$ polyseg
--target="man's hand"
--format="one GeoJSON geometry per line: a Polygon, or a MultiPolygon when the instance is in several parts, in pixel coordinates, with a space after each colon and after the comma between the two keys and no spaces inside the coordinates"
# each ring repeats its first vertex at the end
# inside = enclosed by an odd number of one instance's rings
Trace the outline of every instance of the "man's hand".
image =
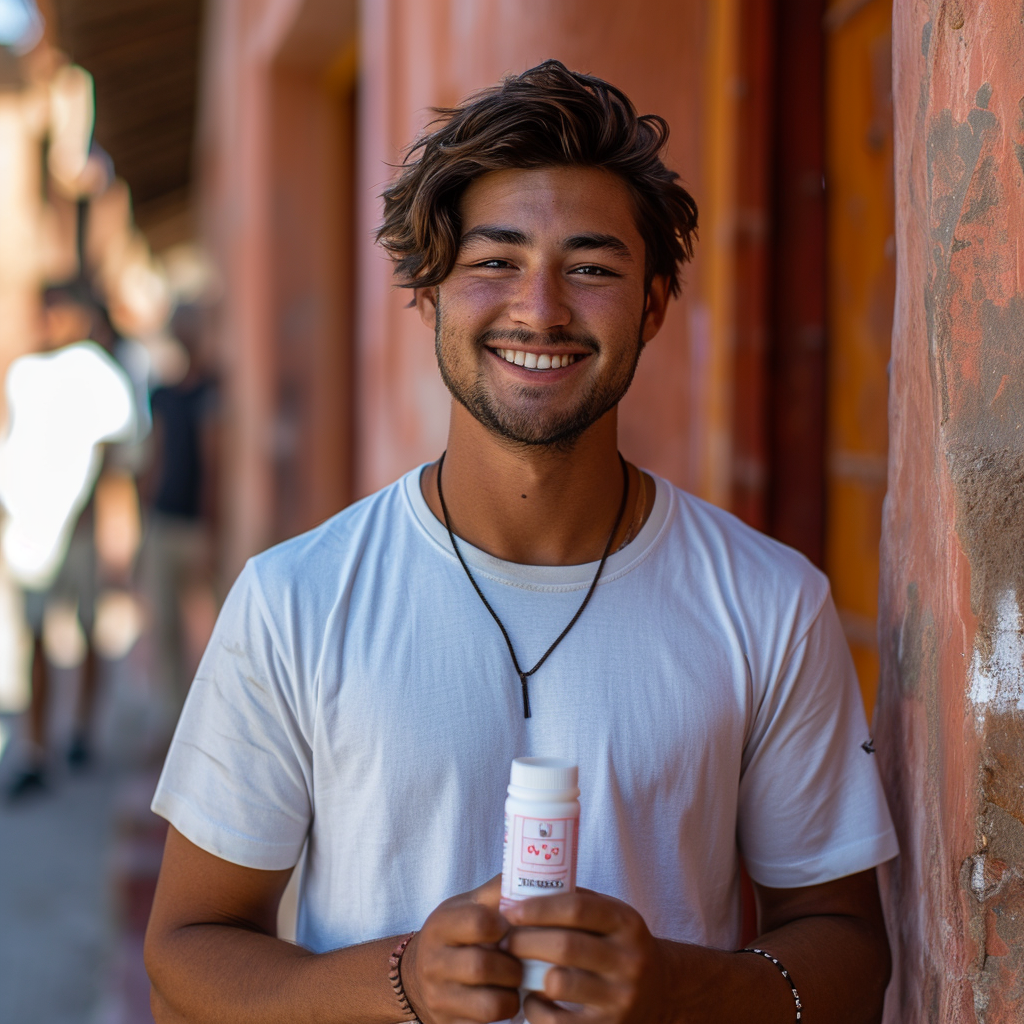
{"type": "Polygon", "coordinates": [[[519,958],[543,960],[556,965],[546,974],[544,994],[534,994],[526,998],[524,1008],[531,1024],[552,1024],[566,1020],[566,1012],[553,1004],[553,999],[585,1005],[587,1021],[596,1024],[623,1024],[661,1020],[663,1013],[657,1002],[667,991],[661,980],[669,969],[664,945],[652,936],[640,914],[625,902],[581,888],[572,894],[538,897],[520,902],[506,910],[506,918],[513,927],[508,944],[509,951],[519,958]]]}
{"type": "MultiPolygon", "coordinates": [[[[727,1024],[756,1020],[761,1024],[792,1024],[795,1002],[787,981],[766,959],[653,937],[641,915],[625,902],[581,888],[577,893],[528,899],[503,911],[512,931],[503,945],[518,958],[543,960],[556,965],[546,975],[544,992],[527,996],[523,1005],[530,1024],[564,1024],[575,1019],[591,1024],[663,1024],[667,1022],[715,1020],[727,1024]],[[556,1006],[554,1000],[583,1005],[578,1013],[556,1006]]],[[[806,1019],[878,1024],[890,968],[888,947],[874,870],[868,870],[833,881],[795,889],[772,889],[754,883],[761,933],[756,941],[779,957],[796,979],[806,1019]]]]}
{"type": "MultiPolygon", "coordinates": [[[[284,1021],[330,1021],[339,1024],[391,1024],[402,1015],[388,977],[388,955],[402,936],[393,935],[319,954],[276,938],[276,911],[292,870],[257,870],[230,863],[193,844],[171,826],[146,940],[146,964],[153,982],[152,1007],[157,1024],[280,1024],[284,1021]]],[[[411,1005],[425,1024],[446,1024],[493,1021],[514,1015],[519,1005],[520,963],[496,946],[510,927],[498,912],[500,881],[497,877],[477,890],[451,898],[435,910],[407,947],[401,963],[401,977],[411,1005]]]]}
{"type": "MultiPolygon", "coordinates": [[[[531,1024],[583,1019],[589,1024],[658,1024],[714,1020],[723,1024],[793,1024],[794,1004],[791,989],[775,967],[764,959],[652,937],[642,917],[624,902],[588,891],[524,901],[499,913],[500,885],[497,877],[478,889],[448,900],[435,910],[408,946],[402,961],[402,980],[412,1006],[426,1024],[500,1020],[515,1015],[522,969],[517,957],[541,959],[559,965],[547,974],[545,993],[528,996],[525,1007],[531,1024]],[[586,1004],[580,1015],[555,1007],[554,1000],[586,1004]]],[[[336,1021],[340,1024],[391,1024],[399,1013],[387,976],[387,956],[400,937],[394,935],[328,952],[314,953],[276,938],[276,911],[291,870],[257,870],[227,862],[191,843],[171,826],[146,941],[146,961],[153,983],[154,1020],[174,1024],[274,1024],[295,1020],[336,1021]]],[[[762,933],[756,942],[777,955],[794,976],[807,1019],[850,1024],[878,1024],[890,962],[874,870],[830,882],[796,889],[771,889],[755,884],[762,933]]]]}
{"type": "Polygon", "coordinates": [[[413,1009],[424,1024],[447,1024],[458,1021],[490,1022],[512,1017],[519,1008],[518,986],[522,975],[520,963],[512,956],[498,949],[497,945],[508,933],[509,925],[499,912],[500,874],[476,890],[450,898],[437,907],[408,945],[401,962],[401,975],[404,989],[413,1009]]]}

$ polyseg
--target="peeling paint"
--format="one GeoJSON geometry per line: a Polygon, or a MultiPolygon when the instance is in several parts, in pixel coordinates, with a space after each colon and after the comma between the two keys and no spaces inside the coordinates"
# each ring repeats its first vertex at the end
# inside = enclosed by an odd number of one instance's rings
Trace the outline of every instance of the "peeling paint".
{"type": "MultiPolygon", "coordinates": [[[[1023,353],[1003,352],[994,336],[985,354],[994,387],[990,398],[981,387],[975,399],[984,435],[988,435],[989,444],[958,444],[947,452],[947,463],[956,495],[956,532],[971,564],[971,610],[979,619],[979,633],[988,638],[981,652],[987,652],[1009,613],[1006,594],[1024,594],[1024,444],[991,445],[991,441],[1017,434],[1016,417],[1008,419],[1000,413],[999,404],[1010,403],[1009,391],[1018,403],[1021,399],[1020,372],[1012,364],[1024,362],[1023,353]],[[1017,382],[1013,385],[1001,385],[1004,375],[1017,382]]],[[[998,330],[987,331],[1009,346],[1016,344],[1016,339],[998,330]]]]}
{"type": "Polygon", "coordinates": [[[965,862],[961,872],[965,888],[972,896],[967,926],[976,943],[976,954],[968,967],[977,1022],[1019,1021],[1024,1013],[1024,974],[1019,970],[1018,957],[1024,934],[1024,878],[1020,867],[1024,862],[1024,823],[996,804],[987,801],[980,818],[979,840],[981,848],[965,862]]]}
{"type": "Polygon", "coordinates": [[[995,609],[996,620],[984,634],[979,634],[979,641],[973,653],[969,678],[969,698],[975,708],[979,726],[984,724],[986,712],[992,710],[1002,713],[1015,711],[1024,712],[1024,631],[1016,591],[1006,590],[998,597],[995,609]]]}

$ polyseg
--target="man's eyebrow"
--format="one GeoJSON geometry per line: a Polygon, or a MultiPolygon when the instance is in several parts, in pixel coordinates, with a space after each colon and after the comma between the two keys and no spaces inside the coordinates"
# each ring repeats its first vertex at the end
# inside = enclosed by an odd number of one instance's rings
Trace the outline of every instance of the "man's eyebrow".
{"type": "Polygon", "coordinates": [[[610,250],[617,256],[625,260],[632,261],[633,255],[627,244],[614,235],[598,233],[584,233],[571,236],[564,241],[563,248],[568,251],[604,249],[610,250]]]}
{"type": "Polygon", "coordinates": [[[463,234],[460,240],[460,247],[471,241],[482,240],[511,245],[529,245],[532,241],[531,235],[513,228],[488,225],[482,225],[473,228],[463,234]]]}

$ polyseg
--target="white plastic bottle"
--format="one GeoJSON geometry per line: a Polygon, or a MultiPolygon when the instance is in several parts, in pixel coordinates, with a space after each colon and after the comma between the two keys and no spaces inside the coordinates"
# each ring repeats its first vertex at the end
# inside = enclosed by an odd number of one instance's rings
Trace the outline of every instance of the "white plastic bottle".
{"type": "MultiPolygon", "coordinates": [[[[526,757],[513,759],[505,809],[504,850],[501,895],[502,903],[574,891],[576,882],[577,843],[580,811],[577,766],[567,759],[554,757],[526,757]]],[[[524,960],[522,990],[541,991],[550,963],[536,960],[524,960]]]]}

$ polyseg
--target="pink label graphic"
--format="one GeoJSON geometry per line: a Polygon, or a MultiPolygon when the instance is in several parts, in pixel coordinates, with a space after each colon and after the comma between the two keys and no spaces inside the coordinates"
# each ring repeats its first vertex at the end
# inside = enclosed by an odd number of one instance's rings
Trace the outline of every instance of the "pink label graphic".
{"type": "Polygon", "coordinates": [[[558,819],[540,819],[514,815],[507,824],[502,893],[504,898],[517,899],[557,892],[572,892],[575,884],[575,845],[577,822],[576,818],[558,819]]]}
{"type": "Polygon", "coordinates": [[[520,858],[522,864],[533,864],[543,867],[560,867],[565,863],[566,845],[566,820],[545,821],[534,819],[524,819],[520,858]]]}

